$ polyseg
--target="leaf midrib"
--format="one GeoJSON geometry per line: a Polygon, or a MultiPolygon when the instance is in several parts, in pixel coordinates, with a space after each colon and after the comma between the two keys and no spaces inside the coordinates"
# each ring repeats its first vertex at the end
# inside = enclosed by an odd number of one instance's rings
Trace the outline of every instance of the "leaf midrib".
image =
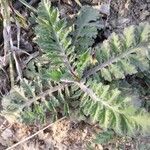
{"type": "Polygon", "coordinates": [[[92,68],[87,71],[85,71],[85,73],[83,75],[83,79],[87,78],[91,75],[96,73],[97,72],[110,65],[120,60],[121,60],[121,59],[126,57],[132,53],[133,53],[139,50],[145,48],[143,49],[147,48],[147,43],[143,43],[138,45],[134,48],[132,48],[127,51],[126,51],[123,53],[119,55],[114,58],[111,58],[107,61],[101,64],[99,64],[96,66],[92,68]]]}

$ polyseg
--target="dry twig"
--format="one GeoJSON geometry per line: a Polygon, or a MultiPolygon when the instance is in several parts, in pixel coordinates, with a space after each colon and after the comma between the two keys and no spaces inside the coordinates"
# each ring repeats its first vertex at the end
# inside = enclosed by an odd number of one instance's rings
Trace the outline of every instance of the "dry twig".
{"type": "MultiPolygon", "coordinates": [[[[4,58],[6,57],[7,53],[10,53],[11,55],[9,55],[9,63],[10,75],[11,87],[15,86],[14,85],[14,73],[13,68],[12,57],[11,41],[11,29],[10,16],[10,12],[9,8],[10,9],[8,0],[3,1],[3,0],[0,1],[1,5],[1,13],[3,17],[3,30],[4,46],[4,58]]],[[[5,59],[4,60],[5,62],[5,59]]]]}

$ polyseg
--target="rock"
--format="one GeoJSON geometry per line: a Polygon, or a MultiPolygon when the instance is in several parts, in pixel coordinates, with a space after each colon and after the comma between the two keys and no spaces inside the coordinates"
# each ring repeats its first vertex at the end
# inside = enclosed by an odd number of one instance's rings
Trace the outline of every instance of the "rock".
{"type": "Polygon", "coordinates": [[[3,138],[3,139],[8,140],[8,139],[13,137],[13,135],[12,131],[8,128],[4,130],[1,135],[3,138]]]}
{"type": "Polygon", "coordinates": [[[145,10],[147,8],[147,4],[144,4],[140,6],[140,9],[145,10]]]}
{"type": "Polygon", "coordinates": [[[128,24],[130,21],[130,19],[128,18],[124,18],[120,17],[119,19],[118,17],[118,24],[119,26],[128,24]]]}
{"type": "Polygon", "coordinates": [[[148,17],[150,14],[150,12],[148,10],[144,11],[142,14],[141,12],[140,18],[141,20],[145,20],[147,16],[148,17]]]}
{"type": "Polygon", "coordinates": [[[101,4],[100,7],[99,12],[100,10],[100,13],[104,14],[108,16],[109,16],[110,12],[110,5],[108,4],[101,4]]]}

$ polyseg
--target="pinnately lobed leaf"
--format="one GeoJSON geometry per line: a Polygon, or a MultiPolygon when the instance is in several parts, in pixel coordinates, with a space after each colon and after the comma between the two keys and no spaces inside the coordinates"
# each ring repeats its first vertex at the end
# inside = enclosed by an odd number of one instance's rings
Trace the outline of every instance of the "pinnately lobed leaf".
{"type": "Polygon", "coordinates": [[[84,77],[87,77],[93,74],[98,73],[100,72],[100,76],[106,80],[111,81],[115,79],[121,79],[125,78],[126,75],[130,75],[135,74],[139,71],[145,71],[150,69],[149,63],[150,59],[150,24],[148,23],[142,23],[138,26],[131,26],[124,29],[124,31],[122,35],[118,35],[114,32],[108,39],[104,41],[102,45],[96,47],[96,55],[95,53],[98,62],[95,66],[84,73],[84,77]]]}
{"type": "Polygon", "coordinates": [[[76,49],[75,49],[80,55],[83,52],[87,51],[87,50],[94,42],[94,38],[96,38],[98,30],[97,32],[97,30],[99,26],[97,19],[99,19],[100,18],[99,11],[88,6],[84,6],[86,7],[82,7],[76,21],[74,26],[75,26],[73,37],[73,45],[75,45],[76,49]]]}
{"type": "Polygon", "coordinates": [[[149,117],[145,115],[141,114],[138,114],[136,108],[133,107],[131,103],[131,99],[128,97],[123,96],[119,90],[117,89],[113,89],[108,85],[104,85],[101,83],[97,83],[97,81],[91,81],[87,82],[87,85],[83,83],[76,83],[84,93],[81,99],[81,104],[80,106],[86,116],[90,116],[94,123],[95,122],[99,121],[100,126],[106,129],[113,128],[117,133],[122,134],[132,134],[136,132],[142,128],[143,126],[143,130],[148,129],[150,128],[150,125],[138,121],[138,118],[142,117],[142,116],[148,119],[149,117]]]}
{"type": "MultiPolygon", "coordinates": [[[[33,81],[22,84],[11,89],[8,95],[4,96],[2,100],[3,112],[4,115],[14,113],[19,118],[21,113],[21,119],[29,122],[33,122],[37,123],[46,121],[46,116],[47,112],[51,114],[53,120],[57,119],[57,114],[59,113],[67,116],[76,111],[80,115],[80,111],[85,117],[90,117],[93,122],[98,124],[106,130],[111,129],[120,134],[127,134],[131,135],[140,131],[150,131],[149,117],[149,113],[133,106],[131,98],[122,93],[122,91],[117,88],[112,88],[111,81],[123,79],[128,75],[132,75],[141,72],[149,70],[150,30],[150,23],[142,23],[138,26],[131,26],[124,29],[123,34],[118,34],[114,33],[106,40],[101,44],[95,47],[94,59],[96,59],[95,63],[91,63],[91,53],[93,42],[97,35],[97,31],[98,27],[97,20],[99,17],[98,11],[88,6],[82,7],[76,21],[72,27],[67,27],[67,22],[63,19],[61,19],[58,9],[51,6],[49,0],[42,0],[36,12],[37,14],[35,32],[36,36],[35,40],[44,55],[46,54],[49,60],[46,70],[48,78],[47,78],[41,73],[36,73],[33,81]]],[[[40,64],[42,67],[46,64],[40,64]]]]}

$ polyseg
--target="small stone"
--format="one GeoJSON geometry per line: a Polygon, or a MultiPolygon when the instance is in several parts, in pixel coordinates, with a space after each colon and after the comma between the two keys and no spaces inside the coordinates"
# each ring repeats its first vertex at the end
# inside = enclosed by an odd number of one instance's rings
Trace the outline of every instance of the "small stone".
{"type": "Polygon", "coordinates": [[[6,129],[2,132],[1,137],[2,135],[3,139],[8,140],[8,139],[13,137],[13,134],[11,130],[10,129],[6,129]]]}
{"type": "Polygon", "coordinates": [[[128,18],[118,18],[118,25],[120,26],[124,26],[130,22],[130,19],[128,18]]]}
{"type": "Polygon", "coordinates": [[[100,7],[99,11],[101,11],[99,12],[108,16],[110,13],[110,5],[108,4],[101,4],[100,7]]]}
{"type": "Polygon", "coordinates": [[[140,8],[140,9],[145,10],[147,8],[147,4],[143,4],[145,5],[141,5],[140,8]]]}
{"type": "Polygon", "coordinates": [[[146,11],[143,12],[140,17],[141,20],[145,20],[148,15],[149,17],[150,13],[150,12],[146,10],[146,11]]]}

